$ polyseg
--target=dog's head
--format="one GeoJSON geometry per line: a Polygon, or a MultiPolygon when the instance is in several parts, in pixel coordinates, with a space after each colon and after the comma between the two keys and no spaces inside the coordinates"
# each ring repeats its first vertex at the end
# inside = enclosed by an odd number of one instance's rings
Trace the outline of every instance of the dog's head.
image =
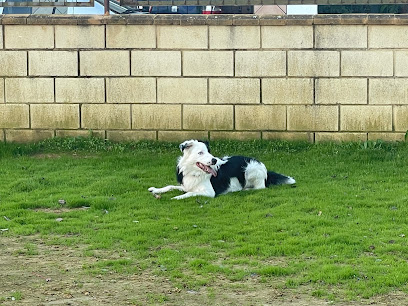
{"type": "Polygon", "coordinates": [[[213,156],[210,152],[209,143],[205,141],[193,140],[188,140],[180,144],[179,147],[183,154],[183,164],[194,167],[196,167],[206,173],[217,177],[216,166],[218,159],[213,156]]]}

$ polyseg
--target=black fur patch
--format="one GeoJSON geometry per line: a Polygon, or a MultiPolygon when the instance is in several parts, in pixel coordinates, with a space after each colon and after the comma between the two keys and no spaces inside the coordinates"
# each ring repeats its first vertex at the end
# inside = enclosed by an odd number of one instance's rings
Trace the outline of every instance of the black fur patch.
{"type": "Polygon", "coordinates": [[[249,157],[239,156],[233,156],[228,158],[228,162],[221,166],[217,172],[217,177],[211,177],[211,183],[216,194],[216,196],[225,192],[230,186],[231,178],[237,178],[243,188],[245,185],[245,170],[249,162],[255,159],[249,157]]]}
{"type": "Polygon", "coordinates": [[[180,146],[179,147],[182,152],[186,149],[187,146],[185,145],[180,144],[180,146]]]}
{"type": "Polygon", "coordinates": [[[270,171],[268,171],[267,174],[267,178],[265,184],[266,188],[267,187],[271,185],[278,185],[287,183],[288,177],[281,174],[270,171]]]}
{"type": "Polygon", "coordinates": [[[177,165],[176,170],[177,182],[180,184],[182,184],[183,178],[183,173],[181,172],[180,174],[179,168],[177,165]]]}
{"type": "Polygon", "coordinates": [[[209,143],[210,142],[206,141],[198,140],[198,142],[201,142],[205,144],[209,153],[211,153],[209,143]]]}

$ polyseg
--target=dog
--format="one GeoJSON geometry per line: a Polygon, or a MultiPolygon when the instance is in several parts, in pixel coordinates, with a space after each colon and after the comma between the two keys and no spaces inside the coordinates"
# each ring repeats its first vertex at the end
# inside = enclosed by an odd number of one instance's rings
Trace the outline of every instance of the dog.
{"type": "Polygon", "coordinates": [[[195,196],[215,197],[219,195],[243,190],[254,189],[263,189],[272,185],[291,184],[297,183],[293,178],[267,170],[266,166],[261,162],[251,157],[239,156],[226,156],[222,158],[215,157],[211,154],[208,142],[196,140],[188,140],[180,144],[179,147],[183,155],[179,157],[176,169],[177,173],[177,180],[180,185],[171,185],[161,188],[150,187],[148,190],[156,197],[159,198],[161,194],[173,190],[178,190],[184,192],[184,194],[171,198],[179,200],[195,196]]]}

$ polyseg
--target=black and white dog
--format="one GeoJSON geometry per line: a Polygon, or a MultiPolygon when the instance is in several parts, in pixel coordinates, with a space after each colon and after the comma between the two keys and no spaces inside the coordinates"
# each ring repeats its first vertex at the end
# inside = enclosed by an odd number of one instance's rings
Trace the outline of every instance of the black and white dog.
{"type": "Polygon", "coordinates": [[[273,172],[267,170],[264,164],[253,158],[241,156],[224,157],[221,159],[211,155],[208,143],[195,140],[189,140],[180,144],[180,149],[183,153],[183,156],[179,157],[177,167],[177,179],[180,184],[179,186],[171,185],[161,188],[150,187],[148,190],[156,196],[163,193],[173,190],[179,190],[185,192],[184,194],[177,196],[171,199],[182,199],[194,196],[201,196],[214,197],[218,195],[242,190],[253,189],[263,189],[271,185],[288,184],[295,184],[295,179],[273,172]]]}

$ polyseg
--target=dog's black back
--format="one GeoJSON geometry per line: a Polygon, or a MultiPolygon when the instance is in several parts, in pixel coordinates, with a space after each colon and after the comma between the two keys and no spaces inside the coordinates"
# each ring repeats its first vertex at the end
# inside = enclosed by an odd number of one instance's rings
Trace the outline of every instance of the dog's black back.
{"type": "Polygon", "coordinates": [[[245,185],[245,169],[249,162],[255,159],[252,158],[241,156],[233,156],[228,158],[228,162],[220,166],[217,172],[217,177],[211,177],[211,183],[216,194],[216,196],[225,192],[230,186],[231,178],[237,178],[243,189],[245,185]]]}

